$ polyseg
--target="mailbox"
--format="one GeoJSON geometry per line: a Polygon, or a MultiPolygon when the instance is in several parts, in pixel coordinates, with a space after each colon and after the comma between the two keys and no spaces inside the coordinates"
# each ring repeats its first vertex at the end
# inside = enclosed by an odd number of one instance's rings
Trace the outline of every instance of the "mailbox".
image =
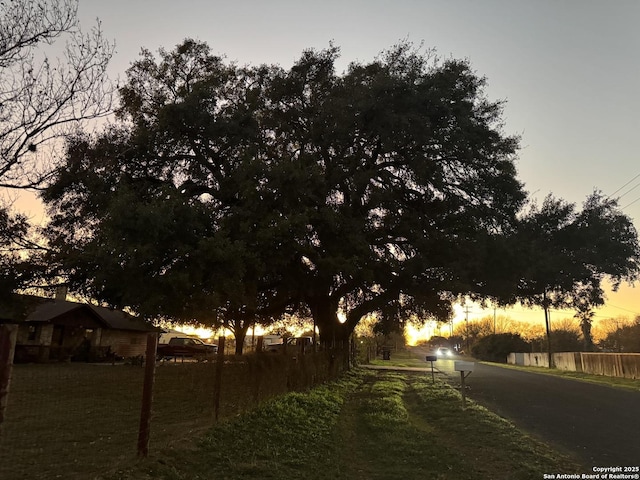
{"type": "Polygon", "coordinates": [[[435,383],[434,370],[433,362],[438,360],[436,355],[427,355],[426,357],[426,361],[429,362],[430,362],[431,366],[432,382],[435,383]]]}
{"type": "Polygon", "coordinates": [[[454,364],[454,369],[455,371],[466,372],[470,372],[474,371],[475,364],[474,362],[460,361],[455,361],[454,364]]]}
{"type": "Polygon", "coordinates": [[[454,361],[454,367],[455,371],[459,371],[461,379],[461,394],[462,398],[463,408],[466,408],[465,378],[471,374],[474,370],[475,366],[475,362],[459,361],[454,361]]]}

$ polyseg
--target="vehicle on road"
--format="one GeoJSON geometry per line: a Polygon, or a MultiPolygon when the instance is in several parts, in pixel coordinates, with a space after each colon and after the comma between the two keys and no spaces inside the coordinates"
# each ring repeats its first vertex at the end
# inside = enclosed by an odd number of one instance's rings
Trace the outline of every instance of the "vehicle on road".
{"type": "Polygon", "coordinates": [[[157,349],[157,357],[161,359],[167,358],[184,357],[191,357],[199,359],[216,354],[218,350],[218,346],[214,344],[208,344],[199,339],[191,337],[186,336],[182,337],[172,337],[167,344],[160,344],[157,349]]]}
{"type": "Polygon", "coordinates": [[[436,350],[436,356],[440,358],[450,358],[454,356],[453,352],[450,348],[446,347],[438,347],[436,350]]]}

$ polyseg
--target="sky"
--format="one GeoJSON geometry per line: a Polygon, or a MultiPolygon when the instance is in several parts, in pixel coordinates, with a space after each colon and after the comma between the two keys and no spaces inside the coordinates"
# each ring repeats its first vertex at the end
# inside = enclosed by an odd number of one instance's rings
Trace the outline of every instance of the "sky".
{"type": "MultiPolygon", "coordinates": [[[[640,3],[636,0],[597,1],[589,0],[490,0],[474,1],[452,0],[328,0],[320,1],[290,0],[80,0],[79,14],[84,30],[100,19],[105,37],[115,40],[116,52],[110,66],[110,77],[124,79],[126,70],[138,57],[142,47],[156,53],[159,48],[170,50],[188,36],[208,43],[214,52],[240,64],[276,63],[288,69],[306,48],[326,49],[331,41],[342,50],[338,69],[345,69],[351,61],[369,61],[382,51],[405,39],[435,49],[440,57],[468,59],[476,73],[487,78],[486,95],[492,100],[505,100],[504,132],[522,137],[518,163],[518,176],[532,196],[541,200],[549,193],[579,205],[595,188],[608,195],[621,196],[619,204],[640,230],[640,175],[638,147],[640,100],[639,84],[640,74],[640,3]]],[[[618,293],[609,293],[607,305],[596,312],[596,318],[640,315],[640,287],[623,286],[618,293]]],[[[515,308],[506,313],[518,318],[544,321],[542,312],[515,308]]],[[[469,319],[494,314],[474,304],[469,319]]],[[[553,312],[553,316],[572,317],[572,313],[553,312]]]]}

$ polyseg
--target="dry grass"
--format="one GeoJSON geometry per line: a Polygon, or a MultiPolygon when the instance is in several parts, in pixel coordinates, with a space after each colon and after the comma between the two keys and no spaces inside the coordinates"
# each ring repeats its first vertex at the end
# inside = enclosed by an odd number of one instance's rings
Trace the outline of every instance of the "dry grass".
{"type": "MultiPolygon", "coordinates": [[[[128,365],[51,364],[47,365],[15,365],[5,421],[0,430],[0,477],[4,480],[29,480],[62,478],[66,480],[87,480],[136,458],[144,370],[140,367],[128,365]]],[[[151,451],[191,442],[214,424],[214,381],[215,363],[168,363],[157,366],[156,373],[150,447],[151,451]]],[[[265,399],[286,391],[304,389],[338,372],[331,372],[323,358],[310,355],[298,360],[283,356],[245,357],[227,357],[223,372],[219,418],[227,418],[252,408],[265,399]]]]}

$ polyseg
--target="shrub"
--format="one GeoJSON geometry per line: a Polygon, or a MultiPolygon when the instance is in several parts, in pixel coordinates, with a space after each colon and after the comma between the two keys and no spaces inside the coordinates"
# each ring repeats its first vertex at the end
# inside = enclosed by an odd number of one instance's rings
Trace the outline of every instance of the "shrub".
{"type": "Polygon", "coordinates": [[[601,343],[601,347],[611,351],[620,352],[640,352],[640,323],[637,323],[621,327],[610,333],[607,336],[601,343]]]}
{"type": "Polygon", "coordinates": [[[471,349],[472,355],[479,360],[491,361],[495,362],[506,363],[507,355],[511,352],[517,352],[530,351],[530,346],[525,340],[521,338],[519,334],[506,333],[500,334],[492,334],[478,339],[471,349]]]}
{"type": "MultiPolygon", "coordinates": [[[[551,347],[553,352],[577,352],[585,350],[584,343],[580,333],[578,331],[563,329],[556,329],[551,331],[551,347]]],[[[545,352],[548,351],[548,344],[546,336],[543,336],[532,339],[533,351],[545,352]]]]}

